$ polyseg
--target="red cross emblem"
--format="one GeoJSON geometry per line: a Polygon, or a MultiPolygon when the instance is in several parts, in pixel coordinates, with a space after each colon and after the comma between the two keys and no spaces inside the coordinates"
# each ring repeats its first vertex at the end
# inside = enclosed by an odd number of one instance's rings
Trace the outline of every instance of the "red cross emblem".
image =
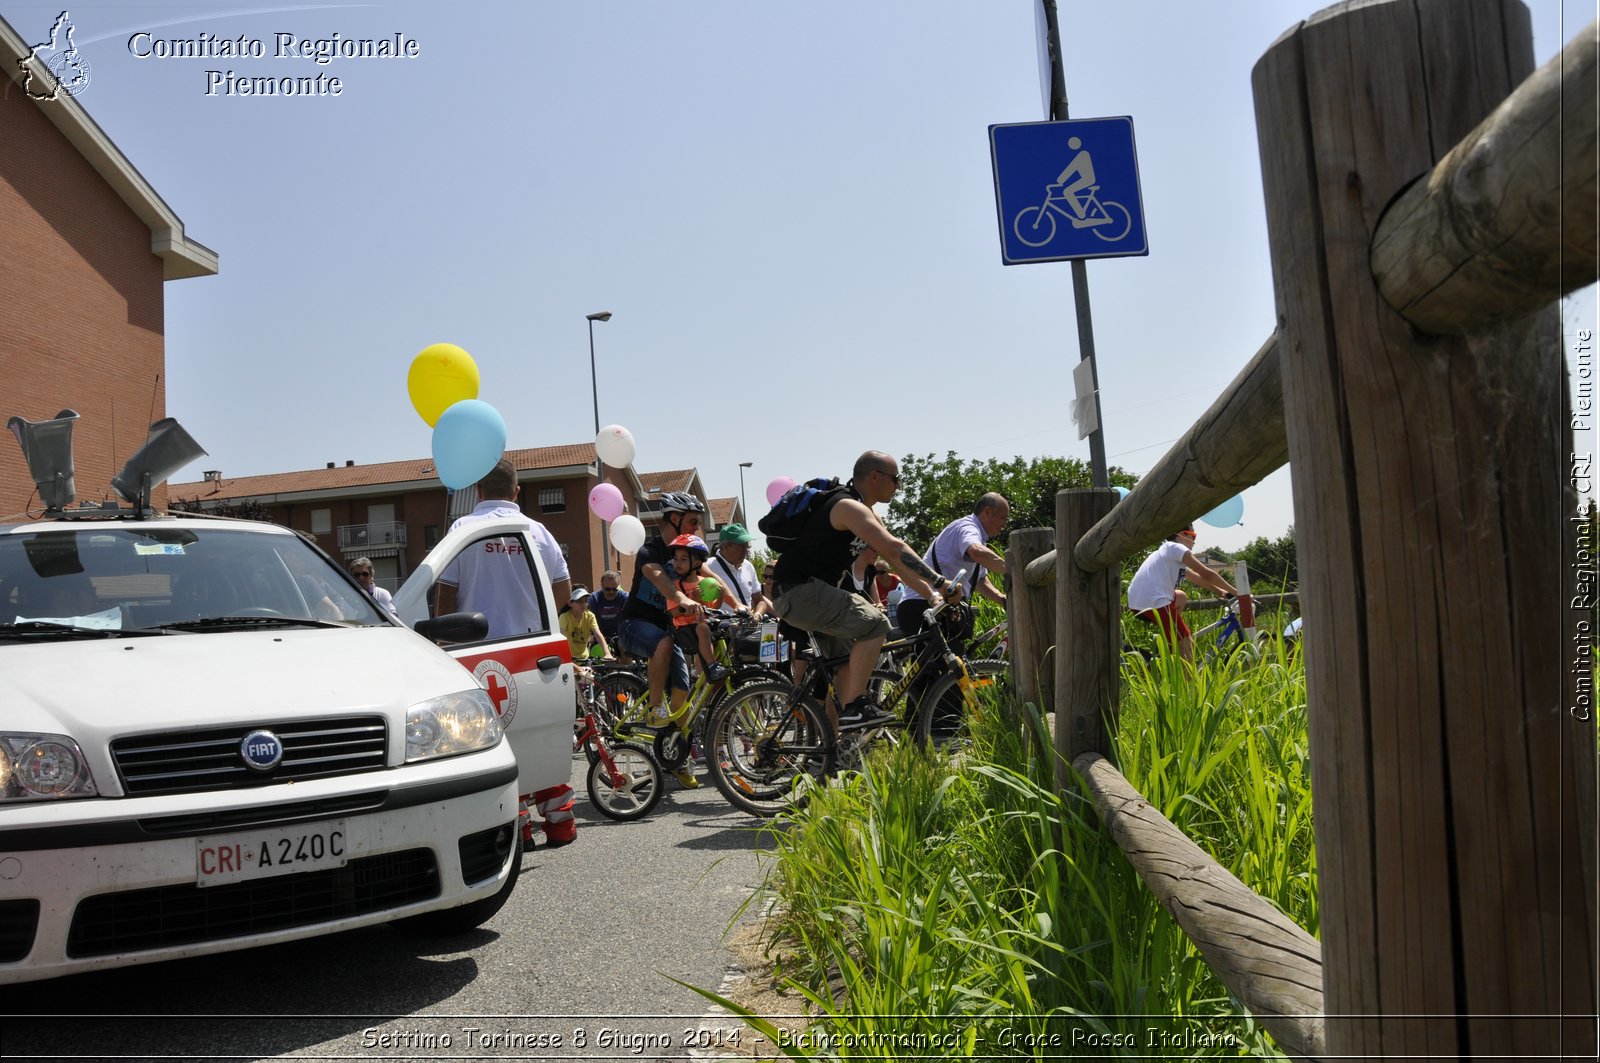
{"type": "Polygon", "coordinates": [[[516,714],[518,701],[518,692],[513,676],[505,664],[492,658],[480,661],[473,670],[474,677],[483,685],[493,704],[503,727],[509,727],[516,714]]]}
{"type": "Polygon", "coordinates": [[[486,675],[486,687],[498,715],[503,712],[503,704],[509,697],[509,689],[503,681],[498,673],[491,671],[486,675]]]}

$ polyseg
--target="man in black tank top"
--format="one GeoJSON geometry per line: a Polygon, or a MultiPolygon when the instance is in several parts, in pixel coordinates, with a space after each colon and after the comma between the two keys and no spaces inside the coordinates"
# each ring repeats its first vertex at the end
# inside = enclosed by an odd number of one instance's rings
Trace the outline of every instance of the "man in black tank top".
{"type": "Polygon", "coordinates": [[[931,570],[914,550],[888,531],[871,507],[891,500],[900,483],[897,459],[883,452],[867,451],[855,463],[849,491],[838,494],[809,516],[795,544],[784,551],[776,564],[774,612],[790,625],[815,634],[826,656],[850,655],[849,663],[836,678],[842,713],[828,704],[828,715],[838,729],[853,729],[877,724],[886,717],[865,693],[889,626],[886,616],[868,601],[838,585],[862,545],[876,550],[911,587],[937,605],[945,594],[958,597],[961,589],[931,570]]]}

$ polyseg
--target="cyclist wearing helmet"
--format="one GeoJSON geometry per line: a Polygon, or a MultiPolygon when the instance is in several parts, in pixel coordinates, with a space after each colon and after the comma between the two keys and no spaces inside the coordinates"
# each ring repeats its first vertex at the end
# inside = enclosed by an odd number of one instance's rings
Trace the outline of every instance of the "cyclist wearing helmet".
{"type": "MultiPolygon", "coordinates": [[[[696,498],[683,492],[668,492],[660,497],[661,516],[657,536],[646,543],[636,555],[633,581],[619,627],[619,641],[624,651],[647,661],[648,703],[655,724],[665,715],[663,701],[670,701],[670,712],[682,708],[690,685],[686,658],[673,639],[674,624],[668,609],[694,609],[696,601],[679,589],[674,579],[671,541],[681,535],[699,533],[706,507],[696,498]]],[[[680,783],[690,788],[700,785],[686,766],[677,773],[680,783]]]]}
{"type": "Polygon", "coordinates": [[[686,654],[697,653],[709,681],[713,683],[721,682],[728,674],[725,667],[717,663],[709,626],[705,618],[706,606],[739,605],[720,582],[702,567],[709,556],[709,549],[699,535],[686,534],[675,537],[669,545],[672,549],[673,580],[677,589],[697,603],[692,610],[670,609],[678,647],[686,654]],[[708,600],[708,593],[716,595],[708,600]]]}

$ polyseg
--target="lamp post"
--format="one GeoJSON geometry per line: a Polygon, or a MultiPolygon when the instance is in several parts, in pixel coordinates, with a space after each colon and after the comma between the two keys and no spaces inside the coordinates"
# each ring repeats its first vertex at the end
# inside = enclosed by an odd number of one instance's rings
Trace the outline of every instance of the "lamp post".
{"type": "Polygon", "coordinates": [[[747,461],[739,463],[740,475],[740,494],[741,510],[747,522],[750,519],[748,515],[748,511],[745,499],[744,472],[745,469],[752,467],[753,462],[747,461]]]}
{"type": "MultiPolygon", "coordinates": [[[[598,408],[598,397],[593,325],[596,321],[605,322],[611,320],[612,312],[604,311],[587,315],[591,361],[591,380],[593,400],[595,437],[597,442],[601,425],[598,408]]],[[[602,521],[602,572],[610,568],[609,530],[607,522],[602,521]]],[[[605,465],[600,459],[597,451],[597,477],[603,482],[605,465]]]]}

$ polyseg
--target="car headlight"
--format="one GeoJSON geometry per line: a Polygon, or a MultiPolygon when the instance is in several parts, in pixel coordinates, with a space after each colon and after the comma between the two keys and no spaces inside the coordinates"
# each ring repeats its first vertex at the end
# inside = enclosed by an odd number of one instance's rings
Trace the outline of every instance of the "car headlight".
{"type": "Polygon", "coordinates": [[[97,796],[98,792],[81,749],[73,739],[65,735],[32,733],[0,732],[0,801],[15,801],[97,796]]]}
{"type": "Polygon", "coordinates": [[[432,699],[411,707],[407,714],[406,739],[406,763],[454,755],[493,747],[501,740],[502,732],[499,720],[487,692],[476,688],[432,699]]]}

